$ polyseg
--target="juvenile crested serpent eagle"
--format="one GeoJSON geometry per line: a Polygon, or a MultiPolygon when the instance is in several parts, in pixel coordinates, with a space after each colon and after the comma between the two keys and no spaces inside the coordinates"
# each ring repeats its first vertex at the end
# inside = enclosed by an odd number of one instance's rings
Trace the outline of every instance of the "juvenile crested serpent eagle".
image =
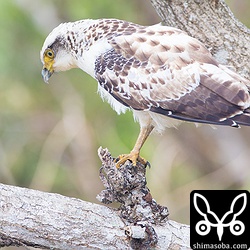
{"type": "Polygon", "coordinates": [[[64,23],[55,28],[47,37],[41,51],[41,60],[43,64],[42,76],[46,83],[54,72],[63,71],[73,68],[80,68],[98,81],[98,91],[102,98],[108,101],[114,110],[119,114],[124,112],[128,109],[132,110],[135,118],[140,124],[140,133],[134,147],[130,153],[119,157],[118,166],[130,159],[135,166],[137,160],[145,163],[144,159],[139,156],[140,150],[145,141],[153,129],[161,131],[166,127],[176,126],[181,120],[186,121],[236,127],[240,125],[250,125],[250,81],[242,77],[216,61],[202,43],[176,28],[159,25],[143,26],[122,20],[110,19],[88,20],[64,23]]]}

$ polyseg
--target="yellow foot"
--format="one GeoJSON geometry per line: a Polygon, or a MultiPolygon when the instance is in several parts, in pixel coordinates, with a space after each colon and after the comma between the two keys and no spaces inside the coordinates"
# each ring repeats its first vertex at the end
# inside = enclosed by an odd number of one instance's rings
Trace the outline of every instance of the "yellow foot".
{"type": "Polygon", "coordinates": [[[128,160],[132,162],[133,166],[136,166],[137,162],[137,161],[146,166],[147,165],[149,164],[144,158],[140,157],[138,153],[130,152],[129,154],[125,154],[119,155],[117,159],[118,161],[116,163],[116,167],[118,168],[122,165],[128,160]]]}

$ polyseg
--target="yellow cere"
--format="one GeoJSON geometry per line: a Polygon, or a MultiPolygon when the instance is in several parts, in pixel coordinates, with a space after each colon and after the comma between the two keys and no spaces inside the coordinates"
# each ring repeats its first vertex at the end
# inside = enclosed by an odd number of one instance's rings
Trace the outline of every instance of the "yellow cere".
{"type": "Polygon", "coordinates": [[[53,50],[49,49],[45,50],[43,59],[44,61],[44,68],[47,68],[50,72],[53,71],[54,58],[54,54],[53,50]]]}

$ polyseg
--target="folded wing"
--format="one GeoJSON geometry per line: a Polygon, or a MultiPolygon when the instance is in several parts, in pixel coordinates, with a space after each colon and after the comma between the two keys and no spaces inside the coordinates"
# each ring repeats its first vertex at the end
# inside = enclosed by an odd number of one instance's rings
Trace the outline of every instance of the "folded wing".
{"type": "Polygon", "coordinates": [[[250,82],[215,61],[207,49],[197,40],[189,36],[185,33],[177,29],[164,26],[155,26],[145,27],[137,25],[132,32],[127,31],[116,36],[109,37],[108,42],[112,45],[112,49],[104,53],[97,58],[95,66],[96,77],[102,87],[112,95],[117,100],[126,106],[136,110],[147,110],[178,119],[204,123],[219,124],[235,126],[239,124],[250,125],[250,118],[249,111],[250,101],[249,90],[250,82]]]}

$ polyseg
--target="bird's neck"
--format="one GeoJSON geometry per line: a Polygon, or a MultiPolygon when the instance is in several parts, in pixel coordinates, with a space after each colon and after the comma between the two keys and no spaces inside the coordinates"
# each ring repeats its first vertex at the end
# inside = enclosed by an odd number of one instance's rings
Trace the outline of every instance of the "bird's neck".
{"type": "Polygon", "coordinates": [[[68,32],[68,36],[67,38],[69,47],[75,44],[73,51],[73,55],[76,59],[76,63],[78,67],[90,75],[95,78],[94,67],[95,69],[95,62],[98,57],[102,54],[113,48],[107,41],[107,36],[103,35],[104,31],[99,26],[98,20],[88,21],[89,26],[87,26],[79,21],[72,26],[72,30],[68,32]],[[77,29],[77,24],[79,26],[77,29]],[[80,26],[80,31],[79,29],[80,26]]]}

